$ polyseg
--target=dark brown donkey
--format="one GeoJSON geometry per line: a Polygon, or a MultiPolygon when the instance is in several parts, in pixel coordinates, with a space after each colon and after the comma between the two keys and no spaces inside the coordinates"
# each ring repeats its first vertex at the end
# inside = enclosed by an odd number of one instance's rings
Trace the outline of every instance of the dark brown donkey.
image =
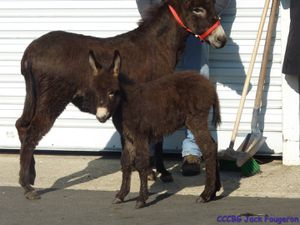
{"type": "MultiPolygon", "coordinates": [[[[105,39],[58,31],[49,33],[33,41],[26,49],[21,64],[21,71],[25,78],[27,93],[23,113],[16,123],[21,143],[20,160],[20,183],[25,190],[26,198],[35,199],[39,197],[32,187],[35,179],[35,165],[33,153],[36,146],[43,136],[49,131],[55,120],[63,110],[67,103],[71,102],[81,110],[86,111],[81,94],[82,90],[78,91],[71,100],[65,96],[66,88],[74,90],[76,85],[86,78],[86,57],[92,48],[96,56],[105,65],[109,65],[112,57],[112,49],[119,49],[123,59],[121,75],[133,82],[141,83],[156,79],[165,74],[171,73],[174,69],[180,54],[184,47],[186,39],[190,32],[197,34],[203,34],[218,21],[214,5],[215,0],[168,0],[153,9],[146,19],[142,21],[137,29],[115,37],[105,39]],[[187,30],[179,25],[170,11],[169,4],[174,8],[183,22],[191,31],[187,30]],[[45,111],[40,112],[38,106],[33,108],[34,102],[49,108],[45,111]],[[44,118],[38,117],[41,113],[48,119],[51,126],[44,126],[44,118]],[[37,94],[34,98],[30,96],[34,85],[37,94]],[[32,132],[40,133],[34,136],[32,132]],[[40,101],[45,98],[46,103],[40,101]]],[[[226,36],[222,27],[218,26],[204,40],[217,49],[223,47],[226,41],[226,36]]],[[[162,177],[171,177],[160,159],[157,163],[157,170],[162,173],[162,177]]],[[[163,145],[159,144],[156,151],[161,154],[163,145]]]]}
{"type": "MultiPolygon", "coordinates": [[[[133,167],[138,171],[140,179],[140,193],[135,207],[140,208],[144,206],[148,197],[147,176],[149,169],[149,144],[154,143],[183,126],[186,126],[194,134],[197,145],[201,148],[205,162],[206,168],[206,177],[205,188],[197,200],[200,202],[206,202],[215,198],[216,192],[220,190],[221,186],[217,158],[217,145],[211,136],[208,127],[208,119],[210,108],[213,108],[213,113],[212,121],[215,126],[221,122],[219,101],[215,88],[208,79],[195,72],[186,71],[170,74],[153,81],[142,84],[128,84],[124,81],[120,80],[120,95],[121,99],[120,104],[114,113],[119,115],[113,118],[122,118],[116,127],[120,133],[124,141],[124,146],[121,159],[122,171],[123,172],[121,190],[117,193],[114,203],[121,203],[130,191],[131,171],[133,167]]],[[[114,71],[118,71],[121,64],[120,56],[116,52],[115,56],[114,71]]],[[[107,108],[107,111],[114,115],[113,108],[107,108]]],[[[111,76],[112,81],[116,79],[115,74],[111,76]]],[[[105,86],[109,89],[109,85],[105,86]]],[[[109,92],[109,90],[103,92],[109,92]]]]}

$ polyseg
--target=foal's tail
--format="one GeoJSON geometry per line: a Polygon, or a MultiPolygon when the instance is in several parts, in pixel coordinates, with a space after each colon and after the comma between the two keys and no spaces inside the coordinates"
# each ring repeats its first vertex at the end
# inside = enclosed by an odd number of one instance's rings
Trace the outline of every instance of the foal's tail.
{"type": "Polygon", "coordinates": [[[219,100],[217,92],[215,92],[215,94],[213,106],[213,115],[212,122],[215,127],[219,126],[221,122],[220,107],[219,100]]]}

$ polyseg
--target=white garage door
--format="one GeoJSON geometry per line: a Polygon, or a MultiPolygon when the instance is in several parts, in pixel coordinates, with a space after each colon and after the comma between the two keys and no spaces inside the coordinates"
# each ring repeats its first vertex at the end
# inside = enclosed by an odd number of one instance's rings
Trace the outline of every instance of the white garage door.
{"type": "MultiPolygon", "coordinates": [[[[18,149],[20,145],[14,123],[21,114],[23,107],[25,92],[24,80],[20,72],[20,60],[27,45],[34,39],[52,30],[63,30],[102,37],[107,37],[126,32],[135,28],[137,22],[140,18],[134,0],[105,1],[99,0],[86,1],[80,0],[66,0],[62,1],[44,0],[0,0],[0,121],[0,149],[18,149]]],[[[211,79],[216,82],[221,101],[223,122],[217,133],[221,149],[226,148],[229,142],[242,87],[254,43],[264,1],[258,0],[248,1],[240,0],[232,1],[230,8],[224,13],[222,23],[231,37],[228,44],[224,49],[211,51],[211,79]]],[[[118,151],[120,148],[119,137],[110,121],[100,125],[92,115],[82,113],[70,104],[66,110],[57,120],[53,128],[40,143],[38,149],[91,151],[110,150],[118,151]]],[[[263,151],[280,153],[282,149],[281,94],[281,52],[280,31],[278,28],[273,43],[273,57],[270,61],[264,98],[263,114],[260,119],[265,135],[268,139],[263,151]]],[[[250,129],[253,102],[258,78],[260,64],[256,63],[254,71],[254,77],[242,119],[240,132],[237,141],[237,145],[241,142],[250,129]]],[[[164,142],[166,152],[179,152],[184,131],[182,130],[169,137],[164,142]]],[[[262,55],[262,47],[258,57],[260,62],[262,55]]]]}

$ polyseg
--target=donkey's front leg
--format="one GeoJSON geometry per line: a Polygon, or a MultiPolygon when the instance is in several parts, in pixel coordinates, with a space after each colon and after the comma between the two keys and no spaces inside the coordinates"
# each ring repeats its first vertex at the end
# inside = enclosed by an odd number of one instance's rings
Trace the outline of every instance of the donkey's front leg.
{"type": "Polygon", "coordinates": [[[127,196],[130,191],[131,176],[131,172],[133,165],[133,157],[134,147],[131,142],[126,139],[123,139],[123,137],[122,137],[122,141],[124,141],[122,154],[121,158],[122,174],[122,182],[120,190],[116,195],[114,200],[113,203],[117,204],[123,202],[125,197],[127,196]]]}
{"type": "Polygon", "coordinates": [[[139,173],[140,183],[140,187],[139,196],[137,200],[135,208],[141,208],[145,206],[147,200],[149,195],[148,188],[148,181],[147,177],[148,171],[146,168],[141,168],[143,169],[137,169],[139,173]]]}
{"type": "Polygon", "coordinates": [[[159,173],[161,173],[161,175],[160,179],[164,182],[173,182],[173,178],[171,173],[166,169],[163,160],[163,141],[156,143],[155,148],[155,162],[156,168],[159,173]]]}
{"type": "Polygon", "coordinates": [[[130,191],[131,175],[131,167],[126,166],[122,166],[122,182],[120,190],[116,195],[114,200],[113,202],[114,204],[118,204],[124,202],[125,197],[127,196],[130,191]]]}
{"type": "Polygon", "coordinates": [[[136,146],[136,151],[135,166],[139,174],[140,182],[140,189],[139,196],[136,203],[136,208],[141,208],[145,206],[147,200],[149,195],[148,190],[148,181],[147,177],[149,169],[150,164],[149,163],[150,156],[149,155],[149,144],[141,138],[136,142],[138,142],[136,146]]]}

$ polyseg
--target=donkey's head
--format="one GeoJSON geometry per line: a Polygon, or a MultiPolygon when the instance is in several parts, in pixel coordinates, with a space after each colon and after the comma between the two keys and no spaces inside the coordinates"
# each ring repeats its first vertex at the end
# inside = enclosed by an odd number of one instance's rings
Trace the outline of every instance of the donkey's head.
{"type": "Polygon", "coordinates": [[[218,26],[219,18],[215,9],[215,0],[170,0],[167,1],[169,5],[174,6],[185,27],[189,29],[189,31],[199,36],[203,35],[203,39],[212,46],[216,48],[222,48],[225,44],[227,40],[226,35],[223,28],[220,23],[218,26]],[[210,28],[213,31],[209,32],[210,28]],[[208,35],[204,34],[207,33],[208,35]]]}
{"type": "Polygon", "coordinates": [[[111,65],[107,68],[103,67],[96,58],[93,52],[90,50],[89,57],[89,62],[93,76],[92,76],[90,88],[92,92],[95,99],[94,105],[96,106],[95,111],[96,116],[98,120],[102,123],[109,119],[116,109],[119,103],[121,97],[120,95],[120,91],[118,78],[121,64],[121,60],[119,52],[115,51],[113,60],[111,65]]]}

